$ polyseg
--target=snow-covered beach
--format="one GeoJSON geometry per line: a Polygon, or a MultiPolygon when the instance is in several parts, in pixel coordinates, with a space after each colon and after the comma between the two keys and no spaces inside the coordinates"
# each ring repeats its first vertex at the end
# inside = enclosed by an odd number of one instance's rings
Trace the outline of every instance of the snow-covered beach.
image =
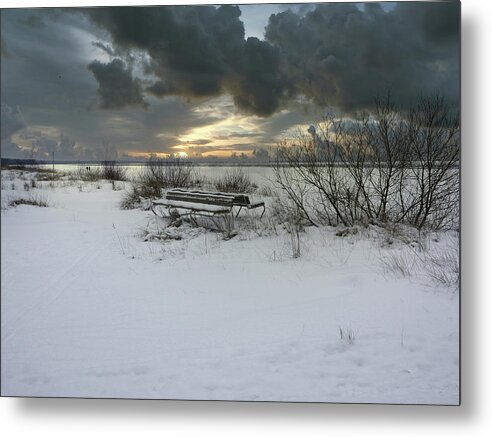
{"type": "Polygon", "coordinates": [[[338,237],[339,229],[328,227],[308,227],[301,235],[301,257],[292,259],[290,237],[282,226],[271,226],[268,209],[263,220],[246,213],[236,223],[238,235],[225,241],[220,233],[186,224],[175,230],[180,238],[163,241],[145,238],[161,225],[151,211],[119,209],[126,182],[118,182],[114,191],[111,182],[44,181],[26,191],[17,171],[2,171],[1,262],[2,310],[2,396],[119,397],[132,398],[435,404],[459,404],[459,294],[456,286],[437,282],[428,266],[436,256],[457,251],[459,236],[455,231],[428,234],[425,251],[419,252],[410,235],[369,225],[338,237]],[[48,201],[45,208],[27,205],[7,206],[12,199],[32,196],[48,201]]]}

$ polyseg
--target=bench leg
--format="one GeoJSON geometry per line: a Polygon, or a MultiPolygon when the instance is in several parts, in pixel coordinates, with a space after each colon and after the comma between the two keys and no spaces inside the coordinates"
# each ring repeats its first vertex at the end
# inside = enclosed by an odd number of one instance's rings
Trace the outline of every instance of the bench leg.
{"type": "Polygon", "coordinates": [[[194,214],[192,213],[194,212],[191,212],[189,213],[190,221],[194,226],[199,227],[198,222],[194,214]]]}
{"type": "Polygon", "coordinates": [[[239,209],[236,214],[236,218],[237,218],[239,214],[242,209],[242,206],[240,206],[239,209]]]}

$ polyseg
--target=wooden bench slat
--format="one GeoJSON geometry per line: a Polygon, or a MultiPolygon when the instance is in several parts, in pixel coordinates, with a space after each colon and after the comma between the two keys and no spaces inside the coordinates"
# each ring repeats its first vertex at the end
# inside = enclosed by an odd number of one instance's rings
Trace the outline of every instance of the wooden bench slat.
{"type": "Polygon", "coordinates": [[[195,211],[207,212],[216,214],[223,213],[229,213],[231,208],[225,208],[221,206],[204,204],[199,203],[185,202],[169,200],[170,201],[154,201],[153,204],[157,206],[162,206],[183,209],[189,209],[195,211]]]}
{"type": "Polygon", "coordinates": [[[231,199],[235,197],[235,195],[230,193],[212,192],[207,192],[196,190],[173,189],[169,189],[166,194],[177,195],[189,196],[204,197],[210,197],[210,196],[214,197],[227,199],[231,199]]]}
{"type": "Polygon", "coordinates": [[[233,199],[227,199],[210,197],[200,196],[201,197],[193,196],[185,196],[172,194],[170,195],[166,195],[166,199],[176,201],[196,203],[200,203],[212,205],[216,205],[232,207],[233,205],[233,199]]]}
{"type": "Polygon", "coordinates": [[[166,197],[172,196],[173,198],[177,198],[177,196],[187,196],[199,198],[208,198],[215,199],[232,200],[234,204],[240,206],[240,205],[245,206],[250,204],[250,200],[248,195],[235,193],[213,192],[206,192],[198,190],[191,190],[179,189],[178,188],[167,190],[166,197]]]}
{"type": "Polygon", "coordinates": [[[222,214],[231,213],[234,206],[240,207],[237,215],[243,207],[250,209],[261,207],[265,208],[265,202],[251,202],[248,195],[236,193],[208,192],[197,190],[188,190],[180,188],[176,188],[167,190],[165,199],[160,201],[154,201],[152,205],[159,206],[163,206],[170,208],[186,209],[195,212],[211,214],[222,214]]]}

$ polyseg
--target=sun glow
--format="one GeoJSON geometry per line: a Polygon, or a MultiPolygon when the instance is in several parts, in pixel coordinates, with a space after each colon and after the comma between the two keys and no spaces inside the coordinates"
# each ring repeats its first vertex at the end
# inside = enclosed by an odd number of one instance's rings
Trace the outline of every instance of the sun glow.
{"type": "Polygon", "coordinates": [[[230,156],[232,152],[251,154],[257,139],[262,133],[257,117],[253,116],[245,116],[236,114],[210,124],[203,126],[192,128],[178,137],[179,144],[173,147],[179,154],[187,152],[188,157],[197,155],[205,157],[212,155],[219,157],[226,157],[230,156]]]}

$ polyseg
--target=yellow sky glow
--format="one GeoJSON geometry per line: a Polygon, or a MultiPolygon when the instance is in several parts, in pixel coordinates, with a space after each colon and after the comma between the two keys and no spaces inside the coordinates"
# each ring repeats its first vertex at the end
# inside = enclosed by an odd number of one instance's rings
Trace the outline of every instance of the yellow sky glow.
{"type": "Polygon", "coordinates": [[[211,124],[210,125],[193,128],[177,138],[178,143],[173,148],[184,152],[188,152],[188,156],[198,152],[205,156],[214,155],[220,157],[229,157],[233,151],[231,147],[236,144],[247,144],[251,143],[251,147],[247,147],[240,151],[250,155],[254,147],[254,137],[263,134],[258,124],[258,117],[235,114],[211,124]]]}
{"type": "MultiPolygon", "coordinates": [[[[268,124],[265,119],[252,115],[246,115],[231,111],[234,106],[230,96],[222,96],[205,102],[192,109],[198,116],[216,120],[208,125],[193,127],[181,133],[176,133],[175,138],[168,130],[157,133],[156,138],[169,142],[172,137],[176,142],[171,148],[174,153],[178,153],[183,157],[187,156],[191,158],[215,156],[221,158],[228,158],[234,153],[252,156],[254,149],[260,146],[265,147],[264,138],[268,133],[268,124]]],[[[272,138],[272,146],[285,137],[289,137],[299,129],[307,129],[304,125],[298,124],[280,132],[277,136],[272,138]]],[[[148,153],[136,152],[129,152],[130,156],[142,157],[150,155],[148,153]]],[[[279,118],[289,113],[288,109],[278,112],[279,118]]],[[[154,154],[163,158],[169,154],[163,152],[154,154]]]]}

